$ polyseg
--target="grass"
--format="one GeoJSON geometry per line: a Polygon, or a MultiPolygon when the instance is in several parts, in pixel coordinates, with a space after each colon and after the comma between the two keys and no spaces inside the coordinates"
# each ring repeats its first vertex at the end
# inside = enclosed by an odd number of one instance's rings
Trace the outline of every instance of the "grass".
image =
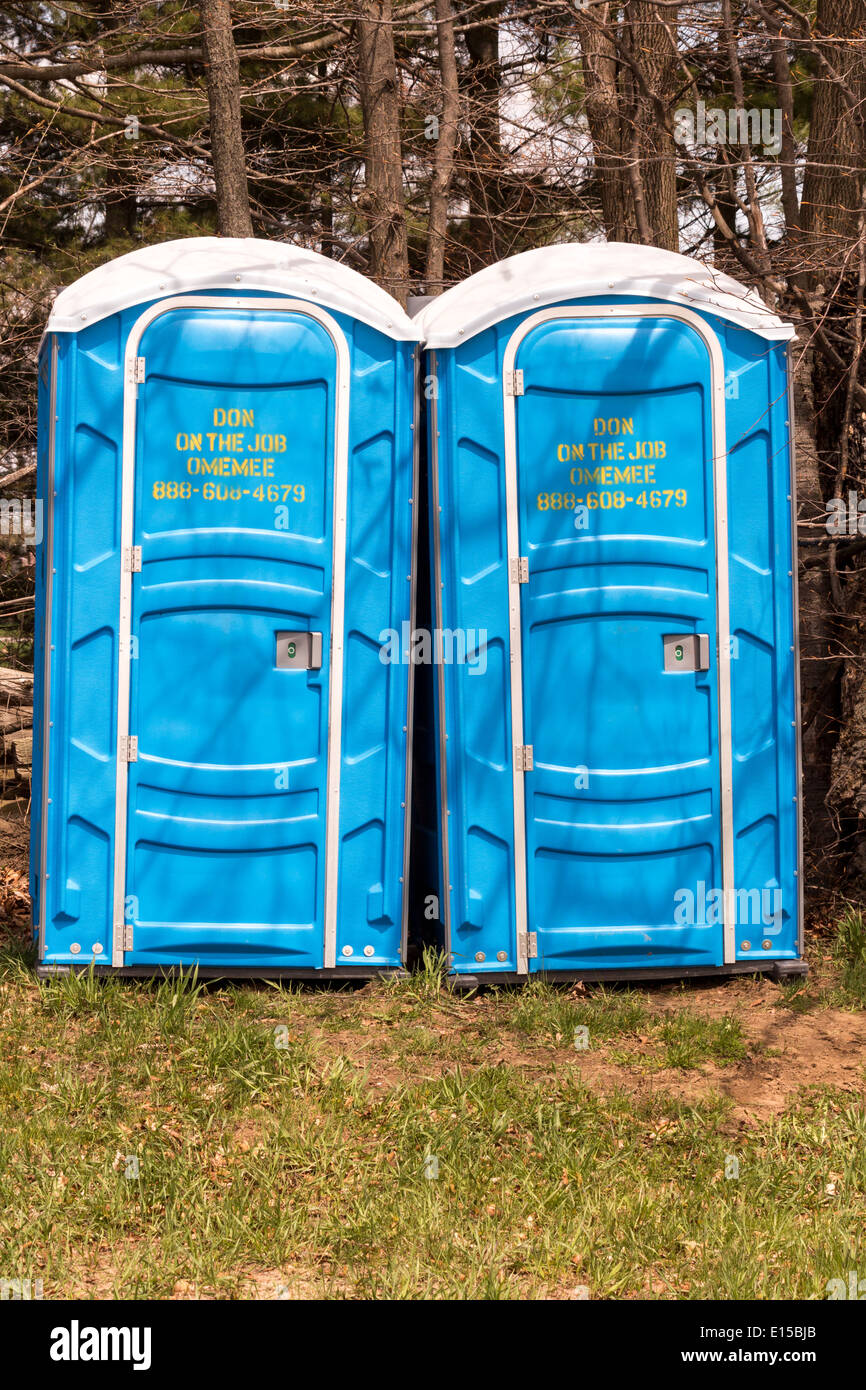
{"type": "Polygon", "coordinates": [[[849,906],[839,919],[833,951],[836,962],[841,968],[840,986],[844,994],[860,1008],[866,1007],[866,921],[861,910],[849,906]]]}
{"type": "Polygon", "coordinates": [[[356,990],[206,986],[194,977],[149,982],[98,981],[84,973],[36,985],[24,957],[8,954],[0,978],[0,1276],[43,1279],[46,1297],[280,1296],[490,1298],[558,1297],[821,1298],[827,1281],[856,1268],[866,1209],[866,1111],[849,1093],[817,1089],[801,1096],[783,1115],[738,1131],[726,1102],[710,1092],[691,1104],[656,1090],[640,1098],[588,1085],[573,1054],[574,1028],[587,1027],[591,1049],[635,1048],[678,1069],[737,1058],[744,1043],[734,1020],[652,1010],[648,997],[626,989],[576,997],[540,985],[464,1003],[442,989],[441,964],[431,957],[417,975],[356,990]],[[532,1045],[537,1066],[509,1050],[532,1045]],[[740,1177],[725,1178],[735,1158],[740,1177]]]}
{"type": "Polygon", "coordinates": [[[645,997],[633,989],[600,989],[587,999],[575,999],[542,982],[532,981],[516,998],[511,1026],[526,1037],[546,1037],[558,1046],[583,1051],[613,1040],[620,1044],[610,1055],[619,1065],[635,1065],[647,1070],[692,1069],[710,1060],[722,1065],[746,1056],[746,1046],[739,1023],[734,1018],[708,1019],[684,1009],[669,1017],[651,1015],[645,997]]]}
{"type": "Polygon", "coordinates": [[[810,973],[807,979],[796,979],[785,982],[781,991],[782,1002],[794,1012],[807,1013],[819,1007],[831,1007],[854,1011],[866,1009],[866,920],[860,907],[850,902],[837,914],[822,922],[817,936],[807,943],[807,954],[810,959],[810,973]]]}
{"type": "Polygon", "coordinates": [[[647,1011],[645,1000],[636,991],[601,988],[588,999],[573,998],[555,987],[538,980],[533,980],[514,997],[513,1028],[527,1036],[546,1036],[563,1045],[578,1048],[625,1034],[640,1034],[646,1025],[647,1011]],[[587,1029],[585,1034],[576,1034],[577,1029],[587,1029]]]}
{"type": "Polygon", "coordinates": [[[784,1006],[796,1013],[808,1013],[816,1007],[819,1001],[818,995],[807,980],[796,978],[782,981],[780,987],[780,998],[784,1006]]]}
{"type": "Polygon", "coordinates": [[[746,1057],[747,1048],[739,1022],[728,1014],[720,1019],[708,1019],[683,1010],[674,1017],[663,1022],[658,1031],[664,1050],[662,1067],[685,1069],[696,1067],[708,1059],[722,1066],[746,1057]]]}

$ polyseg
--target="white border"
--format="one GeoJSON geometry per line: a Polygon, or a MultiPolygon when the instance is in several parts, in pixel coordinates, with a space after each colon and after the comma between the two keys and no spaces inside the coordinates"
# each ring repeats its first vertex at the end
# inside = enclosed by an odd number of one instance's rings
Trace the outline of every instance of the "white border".
{"type": "Polygon", "coordinates": [[[57,410],[57,383],[58,341],[56,335],[52,335],[50,353],[49,412],[49,439],[43,511],[46,521],[44,560],[45,565],[43,591],[44,607],[43,635],[42,728],[42,759],[40,813],[40,893],[37,955],[40,961],[44,960],[46,946],[48,869],[49,754],[51,745],[51,670],[54,570],[54,507],[57,410]]]}
{"type": "MultiPolygon", "coordinates": [[[[447,774],[446,688],[444,663],[440,661],[437,666],[439,782],[441,854],[440,861],[442,879],[440,911],[443,928],[444,949],[449,969],[453,969],[451,922],[451,897],[449,843],[448,779],[447,774]]],[[[437,353],[431,349],[428,360],[434,387],[430,411],[430,479],[432,496],[431,561],[431,573],[434,585],[434,600],[430,614],[438,631],[443,631],[443,591],[441,537],[441,511],[439,477],[439,382],[437,353]]]]}
{"type": "MultiPolygon", "coordinates": [[[[415,675],[414,664],[410,659],[408,666],[406,717],[406,748],[404,778],[404,797],[402,876],[401,881],[402,899],[400,950],[400,961],[404,966],[407,960],[410,905],[409,901],[413,779],[413,735],[415,688],[415,675]]],[[[411,405],[411,424],[413,436],[413,457],[410,504],[412,508],[410,539],[410,632],[414,632],[417,619],[417,561],[419,522],[420,440],[422,421],[419,406],[421,370],[421,349],[417,344],[413,350],[413,385],[411,405]]]]}
{"type": "Polygon", "coordinates": [[[724,361],[721,345],[715,332],[695,312],[678,306],[651,304],[584,305],[543,309],[523,321],[507,341],[502,364],[504,421],[511,686],[517,954],[518,973],[526,973],[527,887],[524,772],[515,767],[513,748],[523,744],[523,709],[520,586],[513,578],[511,561],[520,555],[516,439],[516,398],[507,394],[505,385],[523,339],[539,324],[556,319],[622,317],[672,319],[688,324],[704,342],[710,357],[715,516],[718,695],[722,877],[724,904],[724,965],[736,962],[736,932],[734,908],[731,687],[725,401],[724,392],[724,361]]]}
{"type": "Polygon", "coordinates": [[[324,922],[324,969],[333,968],[336,963],[337,912],[344,635],[344,597],[348,469],[350,356],[346,338],[336,321],[326,310],[301,299],[269,297],[178,296],[160,301],[141,314],[131,328],[125,349],[122,466],[120,610],[118,632],[117,754],[112,966],[123,967],[128,801],[128,764],[120,759],[121,737],[129,732],[130,676],[129,652],[132,609],[132,574],[123,568],[123,556],[134,536],[134,487],[137,387],[133,376],[140,339],[152,322],[167,312],[187,308],[262,310],[301,313],[321,323],[334,343],[336,355],[336,394],[334,410],[334,492],[332,542],[332,578],[324,922]]]}

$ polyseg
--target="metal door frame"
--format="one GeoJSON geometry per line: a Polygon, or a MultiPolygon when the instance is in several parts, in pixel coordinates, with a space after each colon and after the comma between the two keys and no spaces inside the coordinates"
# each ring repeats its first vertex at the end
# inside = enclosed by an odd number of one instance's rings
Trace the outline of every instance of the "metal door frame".
{"type": "Polygon", "coordinates": [[[720,340],[707,323],[691,310],[671,305],[643,304],[548,307],[530,316],[515,329],[506,345],[502,364],[510,645],[516,949],[517,973],[528,974],[527,943],[527,880],[524,770],[517,768],[515,751],[524,741],[520,583],[515,579],[513,561],[520,555],[516,423],[516,397],[506,390],[520,344],[540,324],[562,318],[641,318],[670,319],[688,324],[704,342],[710,358],[710,401],[713,461],[716,569],[717,672],[720,790],[724,965],[736,962],[733,836],[731,695],[725,397],[724,392],[724,360],[720,340]]]}
{"type": "Polygon", "coordinates": [[[336,953],[344,635],[346,526],[347,514],[350,358],[346,337],[330,313],[304,300],[282,297],[224,297],[212,295],[179,295],[160,301],[143,312],[132,325],[125,348],[123,414],[120,558],[120,603],[118,633],[118,658],[115,826],[113,904],[112,965],[121,968],[125,962],[124,943],[128,805],[128,763],[120,757],[123,736],[130,732],[130,648],[133,576],[122,561],[133,542],[137,406],[136,359],[141,338],[148,327],[163,314],[188,308],[292,312],[312,318],[324,328],[334,344],[336,365],[332,547],[331,636],[329,686],[323,968],[335,968],[336,953]]]}

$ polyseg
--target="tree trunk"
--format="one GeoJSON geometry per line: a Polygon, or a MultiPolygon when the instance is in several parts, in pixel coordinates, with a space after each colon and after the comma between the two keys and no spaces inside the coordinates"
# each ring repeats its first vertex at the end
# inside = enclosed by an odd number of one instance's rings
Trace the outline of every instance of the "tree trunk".
{"type": "Polygon", "coordinates": [[[608,241],[628,242],[637,240],[636,224],[630,197],[623,141],[622,95],[618,87],[615,47],[605,31],[610,23],[615,23],[615,12],[609,3],[592,12],[597,24],[577,18],[576,25],[580,40],[582,71],[586,96],[586,113],[593,146],[594,165],[599,183],[603,222],[608,241]]]}
{"type": "MultiPolygon", "coordinates": [[[[816,289],[816,309],[841,346],[842,364],[836,367],[824,354],[814,353],[812,380],[818,469],[823,497],[866,498],[866,415],[853,398],[854,384],[866,381],[863,357],[863,302],[866,289],[866,225],[863,204],[866,163],[862,110],[866,100],[866,58],[862,41],[866,26],[866,0],[818,0],[816,31],[838,36],[824,42],[821,50],[831,70],[818,67],[800,217],[801,230],[798,243],[806,280],[816,289]]],[[[839,733],[831,753],[826,805],[837,854],[824,856],[824,864],[846,891],[860,891],[866,884],[866,569],[861,555],[848,559],[831,543],[826,571],[829,591],[830,677],[818,717],[839,733]]]]}
{"type": "Polygon", "coordinates": [[[449,195],[454,169],[454,159],[457,146],[459,101],[453,14],[451,0],[436,0],[435,7],[438,35],[438,45],[442,90],[442,113],[434,152],[433,173],[430,198],[425,284],[426,294],[437,295],[444,289],[444,267],[449,195]]]}
{"type": "Polygon", "coordinates": [[[467,120],[470,128],[468,189],[469,211],[468,224],[469,270],[474,271],[501,258],[510,249],[502,220],[504,212],[502,192],[503,162],[499,108],[501,75],[499,59],[499,24],[495,22],[478,25],[463,31],[470,62],[466,91],[467,120]]]}
{"type": "Polygon", "coordinates": [[[210,121],[210,133],[219,235],[231,237],[250,237],[254,235],[251,218],[241,120],[239,63],[233,35],[229,0],[200,0],[200,9],[210,121]]]}
{"type": "Polygon", "coordinates": [[[866,0],[818,0],[815,32],[840,36],[823,42],[822,52],[833,69],[851,86],[861,105],[859,124],[854,120],[840,85],[819,68],[815,84],[807,161],[804,178],[800,219],[806,258],[823,274],[840,265],[857,234],[857,224],[865,172],[862,104],[866,95],[866,52],[866,0]]]}
{"type": "MultiPolygon", "coordinates": [[[[679,250],[676,177],[677,170],[676,147],[669,133],[661,125],[654,103],[640,95],[635,102],[635,151],[638,161],[633,187],[639,184],[644,198],[649,237],[654,245],[673,251],[679,250]]],[[[626,10],[634,59],[641,66],[645,80],[652,93],[668,104],[674,99],[681,77],[676,51],[677,10],[673,8],[660,9],[642,0],[629,0],[626,10]]]]}
{"type": "MultiPolygon", "coordinates": [[[[840,664],[835,654],[836,644],[825,549],[822,545],[803,545],[800,554],[799,599],[800,670],[802,703],[803,809],[805,833],[810,869],[806,882],[819,878],[832,851],[835,835],[825,802],[830,784],[832,754],[839,732],[840,664]]],[[[815,422],[811,396],[811,363],[808,358],[801,363],[795,382],[794,414],[798,509],[801,526],[809,539],[821,537],[826,516],[815,437],[815,422]]]]}
{"type": "Polygon", "coordinates": [[[408,290],[408,247],[403,195],[400,108],[391,0],[360,0],[358,23],[358,48],[360,91],[365,134],[366,189],[362,205],[367,215],[370,240],[370,270],[373,278],[405,307],[408,290]]]}

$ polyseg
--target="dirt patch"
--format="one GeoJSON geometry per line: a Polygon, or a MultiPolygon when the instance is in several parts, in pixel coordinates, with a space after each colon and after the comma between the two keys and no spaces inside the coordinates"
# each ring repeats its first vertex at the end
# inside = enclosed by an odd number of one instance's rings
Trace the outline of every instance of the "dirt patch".
{"type": "Polygon", "coordinates": [[[349,1282],[341,1273],[337,1273],[326,1263],[318,1274],[314,1269],[293,1268],[277,1269],[243,1270],[238,1276],[239,1283],[245,1294],[257,1300],[321,1300],[325,1286],[332,1295],[341,1293],[349,1295],[351,1290],[349,1282]]]}
{"type": "MultiPolygon", "coordinates": [[[[527,1043],[507,1028],[507,1002],[481,998],[435,1009],[422,1020],[424,1029],[455,1045],[462,1039],[472,1051],[472,1066],[509,1066],[542,1085],[553,1069],[560,1075],[571,1072],[591,1087],[644,1097],[660,1091],[692,1103],[719,1093],[732,1101],[732,1123],[749,1125],[780,1113],[803,1087],[826,1086],[866,1096],[866,1015],[838,1009],[820,1008],[802,1015],[783,1004],[779,986],[768,980],[735,979],[683,990],[679,985],[659,986],[645,996],[653,1017],[671,1017],[684,1010],[706,1018],[733,1017],[739,1022],[746,1045],[746,1056],[723,1065],[710,1060],[688,1070],[665,1067],[649,1070],[641,1066],[642,1039],[624,1037],[578,1052],[551,1039],[527,1043]],[[479,1035],[491,1010],[503,1019],[493,1038],[479,1035]],[[634,1056],[633,1064],[612,1059],[611,1053],[622,1052],[625,1043],[634,1056]]],[[[300,1016],[293,1025],[311,1041],[320,1057],[325,1050],[348,1057],[366,1072],[371,1089],[381,1091],[438,1077],[467,1063],[459,1057],[412,1053],[411,1047],[395,1058],[386,1020],[363,1018],[338,1029],[326,1029],[300,1016]]]]}
{"type": "MultiPolygon", "coordinates": [[[[736,1066],[724,1068],[707,1065],[701,1080],[734,1101],[734,1117],[742,1119],[783,1110],[789,1098],[804,1086],[830,1086],[864,1095],[864,1064],[866,1060],[866,1019],[861,1015],[828,1008],[805,1015],[793,1014],[789,1009],[757,1001],[750,1019],[742,1019],[744,1032],[761,1051],[736,1066]]],[[[675,1092],[675,1085],[669,1084],[668,1089],[675,1092]]]]}
{"type": "Polygon", "coordinates": [[[261,1151],[272,1137],[274,1126],[273,1117],[265,1111],[254,1111],[243,1120],[232,1132],[227,1145],[233,1150],[240,1152],[261,1151]]]}
{"type": "Polygon", "coordinates": [[[738,1020],[748,1043],[748,1057],[722,1067],[710,1061],[702,1065],[699,1074],[686,1077],[671,1070],[655,1073],[652,1084],[689,1098],[712,1089],[734,1100],[735,1116],[783,1111],[789,1097],[805,1086],[823,1085],[863,1093],[866,1088],[866,1014],[839,1009],[817,1008],[807,1014],[794,1012],[782,1002],[779,986],[767,978],[739,977],[683,990],[676,986],[664,986],[650,997],[653,1008],[668,1015],[686,1009],[710,1019],[731,1015],[738,1020]]]}

